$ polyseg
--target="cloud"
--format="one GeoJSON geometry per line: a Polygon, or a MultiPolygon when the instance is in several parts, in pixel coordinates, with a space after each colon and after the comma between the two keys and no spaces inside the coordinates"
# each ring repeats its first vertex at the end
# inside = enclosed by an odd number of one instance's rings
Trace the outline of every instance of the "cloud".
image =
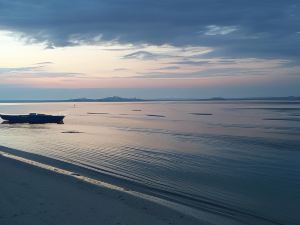
{"type": "Polygon", "coordinates": [[[131,53],[126,55],[121,58],[126,59],[130,59],[147,60],[155,60],[161,57],[160,55],[156,54],[146,51],[136,51],[138,52],[131,53]]]}
{"type": "Polygon", "coordinates": [[[183,59],[183,60],[176,61],[168,63],[168,64],[183,65],[188,65],[197,66],[210,64],[210,61],[204,60],[206,61],[201,61],[187,60],[183,59]]]}
{"type": "Polygon", "coordinates": [[[2,78],[32,78],[51,77],[83,77],[84,75],[83,73],[63,72],[54,72],[46,71],[45,68],[48,65],[53,63],[50,62],[40,62],[42,63],[37,63],[33,66],[23,67],[10,67],[12,68],[4,67],[0,68],[0,74],[2,78]]]}
{"type": "Polygon", "coordinates": [[[45,61],[46,62],[41,62],[34,64],[36,65],[40,65],[45,66],[53,64],[53,62],[45,61]]]}
{"type": "Polygon", "coordinates": [[[166,66],[168,67],[162,67],[158,69],[160,70],[177,70],[181,68],[178,66],[166,66]]]}
{"type": "Polygon", "coordinates": [[[202,71],[190,72],[163,72],[159,71],[140,73],[141,74],[135,77],[138,78],[188,78],[215,77],[231,77],[236,76],[234,77],[241,76],[260,76],[265,75],[270,73],[269,69],[253,69],[245,68],[247,69],[239,68],[213,68],[202,71]]]}
{"type": "Polygon", "coordinates": [[[27,72],[31,71],[29,72],[35,71],[43,67],[41,66],[32,66],[28,67],[13,67],[9,68],[5,67],[4,68],[0,68],[0,74],[16,73],[27,72]]]}
{"type": "Polygon", "coordinates": [[[31,66],[19,67],[0,67],[0,74],[18,73],[35,72],[44,70],[47,66],[53,64],[53,62],[46,61],[44,62],[40,62],[36,63],[31,66]]]}
{"type": "Polygon", "coordinates": [[[197,59],[202,57],[212,51],[212,49],[201,47],[178,47],[167,45],[157,46],[150,45],[146,46],[140,46],[140,50],[127,54],[122,57],[122,59],[126,59],[147,60],[172,60],[177,59],[178,61],[180,60],[197,59]]]}
{"type": "MultiPolygon", "coordinates": [[[[0,29],[12,31],[21,38],[29,42],[42,42],[50,48],[61,46],[71,46],[84,43],[93,44],[108,42],[115,43],[161,45],[167,44],[175,46],[200,46],[211,47],[215,49],[214,54],[223,57],[285,58],[299,60],[300,56],[300,40],[299,29],[300,17],[298,0],[284,0],[268,1],[254,0],[250,1],[232,0],[189,0],[185,1],[179,0],[161,0],[159,4],[152,0],[142,0],[138,1],[126,0],[75,0],[71,1],[57,0],[16,0],[12,1],[0,0],[0,29]]],[[[150,54],[139,54],[143,58],[151,58],[150,54]]]]}
{"type": "Polygon", "coordinates": [[[168,67],[149,70],[144,72],[137,73],[136,77],[145,78],[182,78],[221,77],[244,77],[246,78],[259,76],[271,79],[274,79],[274,77],[299,77],[299,72],[300,66],[295,63],[285,60],[274,60],[246,59],[212,59],[208,61],[199,62],[195,61],[181,61],[166,63],[167,65],[171,65],[169,70],[167,70],[168,67]]]}
{"type": "Polygon", "coordinates": [[[65,72],[38,72],[32,73],[34,72],[30,72],[28,73],[21,73],[23,74],[17,73],[12,75],[9,77],[18,78],[50,78],[67,77],[75,77],[79,78],[80,77],[85,77],[82,75],[84,75],[83,73],[79,73],[65,72]]]}
{"type": "Polygon", "coordinates": [[[222,26],[210,25],[208,26],[207,27],[207,32],[206,30],[205,35],[226,35],[231,33],[237,30],[237,27],[233,26],[222,26]]]}
{"type": "Polygon", "coordinates": [[[115,68],[114,70],[115,72],[124,71],[128,71],[130,69],[126,68],[115,68]]]}

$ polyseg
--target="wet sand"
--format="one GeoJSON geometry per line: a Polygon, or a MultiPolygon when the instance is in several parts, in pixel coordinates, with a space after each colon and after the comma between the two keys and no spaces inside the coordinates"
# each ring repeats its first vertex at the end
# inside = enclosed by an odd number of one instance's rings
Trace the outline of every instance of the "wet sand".
{"type": "Polygon", "coordinates": [[[95,224],[136,225],[187,224],[199,224],[199,221],[163,206],[152,202],[111,189],[90,184],[72,177],[41,168],[0,155],[0,177],[1,181],[0,190],[0,224],[7,225],[35,225],[42,224],[46,225],[54,224],[91,225],[95,224]]]}

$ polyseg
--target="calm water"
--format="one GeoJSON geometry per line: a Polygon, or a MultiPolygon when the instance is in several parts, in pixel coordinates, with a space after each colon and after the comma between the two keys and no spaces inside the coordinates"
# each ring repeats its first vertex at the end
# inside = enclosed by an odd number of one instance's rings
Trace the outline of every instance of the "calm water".
{"type": "MultiPolygon", "coordinates": [[[[202,212],[233,220],[238,224],[300,224],[300,103],[276,102],[200,102],[112,103],[75,103],[53,103],[19,104],[0,104],[0,113],[21,113],[36,112],[62,114],[67,115],[64,125],[16,125],[0,124],[0,145],[9,147],[69,162],[86,167],[108,176],[137,184],[157,196],[190,206],[202,212]]],[[[209,220],[214,224],[224,224],[212,216],[209,220]]]]}

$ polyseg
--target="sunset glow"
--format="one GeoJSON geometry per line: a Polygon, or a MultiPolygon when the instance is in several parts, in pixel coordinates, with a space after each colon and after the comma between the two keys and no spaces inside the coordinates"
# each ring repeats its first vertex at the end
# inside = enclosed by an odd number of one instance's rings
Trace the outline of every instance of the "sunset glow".
{"type": "MultiPolygon", "coordinates": [[[[108,38],[106,34],[110,32],[103,28],[98,30],[94,27],[87,29],[83,26],[74,31],[71,22],[64,35],[64,30],[53,21],[47,24],[47,17],[52,18],[51,9],[56,6],[43,2],[40,6],[47,5],[46,15],[42,16],[37,12],[33,3],[28,4],[29,9],[33,10],[33,14],[28,14],[24,11],[20,12],[28,26],[23,29],[19,28],[19,22],[12,24],[4,21],[0,22],[0,73],[1,77],[0,86],[30,88],[74,88],[74,94],[78,88],[207,88],[229,88],[233,85],[241,87],[250,85],[254,88],[265,84],[265,89],[272,95],[278,94],[269,88],[265,81],[272,86],[281,86],[278,82],[284,80],[284,83],[300,83],[299,72],[298,56],[291,52],[293,48],[287,43],[272,48],[272,30],[268,38],[255,31],[250,35],[246,34],[247,25],[236,21],[236,25],[224,26],[208,22],[199,26],[198,31],[187,35],[179,33],[180,27],[174,27],[178,36],[167,37],[164,33],[159,34],[160,25],[157,25],[157,41],[153,36],[145,37],[141,36],[146,30],[136,30],[137,34],[131,33],[131,26],[128,32],[114,28],[115,35],[108,38]],[[32,17],[45,22],[45,27],[39,30],[30,22],[32,17]],[[260,46],[259,39],[265,39],[265,47],[260,46]],[[280,46],[285,46],[286,51],[280,51],[280,46]],[[264,55],[259,51],[265,48],[264,55]],[[243,43],[246,39],[249,43],[243,43]]],[[[282,86],[281,95],[297,94],[297,90],[293,89],[286,90],[286,86],[282,86]]],[[[58,15],[60,20],[73,19],[72,14],[58,15]]],[[[300,36],[295,29],[292,35],[296,42],[300,36]]],[[[9,7],[15,7],[16,13],[19,12],[19,4],[13,4],[9,7]]],[[[94,9],[86,4],[86,10],[94,13],[94,9]]],[[[95,23],[101,23],[95,13],[95,23]]],[[[77,5],[82,1],[78,1],[74,7],[75,12],[77,5]]],[[[85,17],[82,17],[82,23],[85,23],[85,17]]],[[[242,93],[232,92],[238,96],[242,93]]],[[[152,34],[156,31],[148,31],[152,34]]],[[[5,18],[6,12],[2,14],[5,18]]],[[[112,17],[108,19],[114,21],[112,17]]],[[[171,17],[166,19],[171,21],[171,17]]]]}

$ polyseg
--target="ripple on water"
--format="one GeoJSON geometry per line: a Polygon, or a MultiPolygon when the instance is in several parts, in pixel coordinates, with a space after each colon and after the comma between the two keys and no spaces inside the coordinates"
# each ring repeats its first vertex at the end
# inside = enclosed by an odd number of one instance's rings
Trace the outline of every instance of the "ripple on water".
{"type": "MultiPolygon", "coordinates": [[[[148,193],[221,216],[233,219],[241,224],[297,224],[300,220],[299,216],[296,211],[298,191],[300,187],[300,168],[299,164],[300,140],[278,132],[287,132],[294,133],[300,131],[298,123],[289,124],[289,121],[263,120],[263,118],[286,118],[281,116],[283,109],[267,110],[267,114],[259,114],[256,109],[246,110],[237,117],[234,110],[215,109],[220,105],[189,105],[185,103],[185,107],[175,107],[168,109],[168,105],[161,104],[159,109],[154,110],[147,105],[130,106],[114,104],[106,107],[102,105],[76,112],[76,116],[71,114],[64,126],[37,126],[21,125],[17,126],[1,125],[0,130],[0,144],[68,162],[81,166],[105,175],[137,185],[148,193]],[[79,117],[88,113],[96,114],[123,115],[133,112],[132,108],[141,109],[144,113],[140,118],[131,118],[104,116],[93,116],[79,117]],[[190,116],[189,112],[212,112],[213,117],[201,117],[200,123],[197,116],[190,116]],[[163,119],[151,120],[144,117],[146,113],[152,113],[146,115],[167,116],[163,119]],[[111,110],[111,107],[120,106],[119,110],[111,110]],[[72,136],[61,132],[74,132],[72,136]],[[255,123],[250,120],[255,113],[255,123]],[[77,135],[75,131],[84,132],[77,135]]],[[[81,110],[85,107],[79,107],[73,110],[81,110]]],[[[233,107],[228,105],[221,107],[233,107]]]]}

